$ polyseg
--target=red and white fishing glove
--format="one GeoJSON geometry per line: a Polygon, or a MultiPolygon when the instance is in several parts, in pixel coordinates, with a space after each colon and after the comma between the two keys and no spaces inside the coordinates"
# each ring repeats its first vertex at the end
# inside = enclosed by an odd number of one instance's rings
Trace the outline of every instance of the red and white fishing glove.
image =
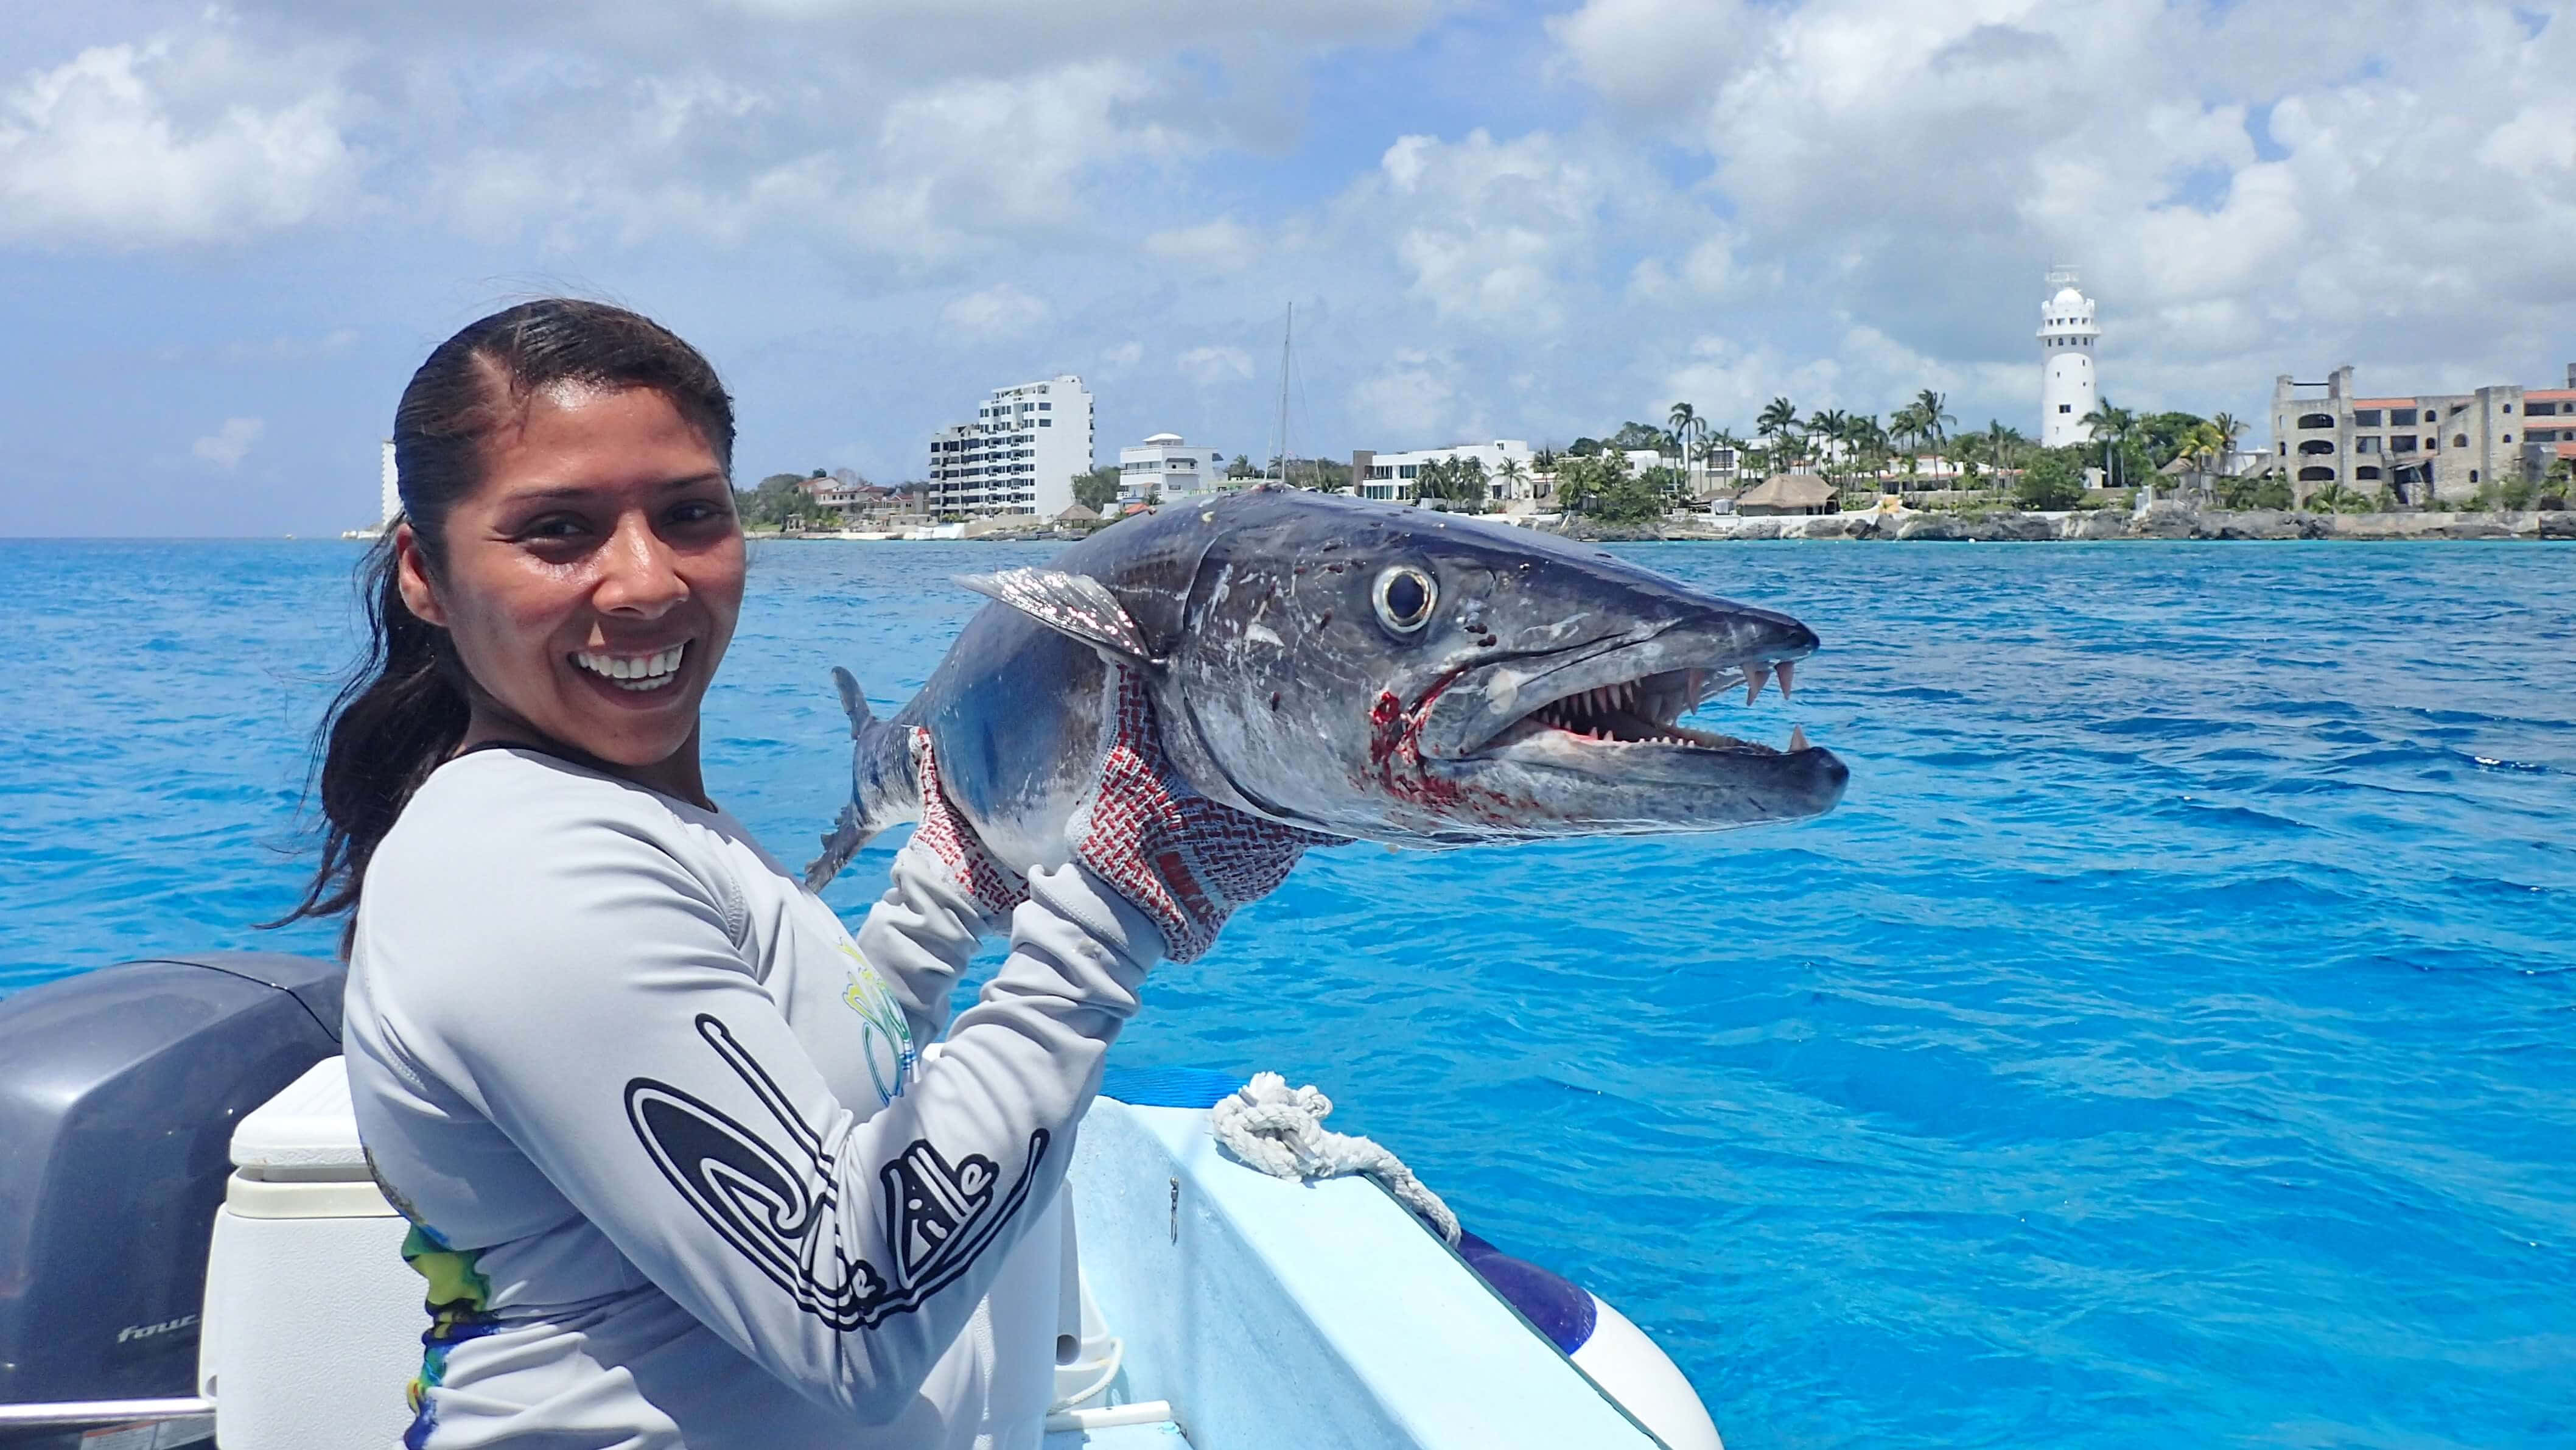
{"type": "Polygon", "coordinates": [[[1172,767],[1161,746],[1153,707],[1143,678],[1128,666],[1113,664],[1109,716],[1104,728],[1102,753],[1085,794],[1077,803],[1068,827],[1076,858],[1156,923],[1164,935],[1168,958],[1185,963],[1203,955],[1233,911],[1267,894],[1284,881],[1305,849],[1342,843],[1342,838],[1285,826],[1220,804],[1201,795],[1172,767]]]}
{"type": "Polygon", "coordinates": [[[1026,878],[992,856],[943,793],[929,729],[916,726],[910,731],[909,747],[921,801],[921,817],[912,839],[934,853],[987,918],[1006,918],[1018,904],[1030,899],[1026,878]]]}

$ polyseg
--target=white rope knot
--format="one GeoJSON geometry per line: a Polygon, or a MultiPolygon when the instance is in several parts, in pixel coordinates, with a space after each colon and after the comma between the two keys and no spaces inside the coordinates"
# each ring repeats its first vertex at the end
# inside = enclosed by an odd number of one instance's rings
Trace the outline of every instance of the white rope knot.
{"type": "Polygon", "coordinates": [[[1367,1137],[1333,1133],[1320,1125],[1333,1109],[1332,1101],[1312,1085],[1289,1090],[1280,1074],[1261,1071],[1244,1087],[1213,1105],[1210,1124],[1218,1141],[1242,1163],[1275,1177],[1302,1180],[1356,1174],[1377,1178],[1403,1205],[1429,1220],[1447,1243],[1455,1247],[1461,1237],[1457,1217],[1394,1154],[1367,1137]]]}

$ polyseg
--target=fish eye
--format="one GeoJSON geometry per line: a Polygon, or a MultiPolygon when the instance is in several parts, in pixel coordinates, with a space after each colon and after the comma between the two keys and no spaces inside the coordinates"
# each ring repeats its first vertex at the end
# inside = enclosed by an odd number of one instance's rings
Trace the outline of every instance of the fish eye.
{"type": "Polygon", "coordinates": [[[1397,565],[1384,570],[1374,583],[1373,601],[1378,618],[1385,627],[1398,634],[1409,634],[1419,631],[1429,622],[1436,601],[1437,591],[1435,582],[1425,571],[1410,565],[1397,565]]]}

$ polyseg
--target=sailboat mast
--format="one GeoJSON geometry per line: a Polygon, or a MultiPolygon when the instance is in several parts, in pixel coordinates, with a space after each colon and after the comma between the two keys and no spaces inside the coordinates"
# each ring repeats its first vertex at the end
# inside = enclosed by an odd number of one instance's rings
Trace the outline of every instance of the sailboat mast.
{"type": "Polygon", "coordinates": [[[1280,480],[1284,487],[1289,481],[1289,421],[1290,375],[1293,341],[1293,300],[1288,306],[1283,334],[1282,383],[1278,430],[1279,446],[1280,480]]]}

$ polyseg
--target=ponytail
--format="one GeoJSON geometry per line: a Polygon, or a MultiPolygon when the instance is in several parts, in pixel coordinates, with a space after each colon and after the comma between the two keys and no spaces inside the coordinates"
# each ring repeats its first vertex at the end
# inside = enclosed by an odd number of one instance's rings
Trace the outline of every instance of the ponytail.
{"type": "Polygon", "coordinates": [[[411,530],[422,565],[434,583],[444,571],[447,515],[481,480],[485,438],[523,411],[532,393],[561,384],[658,391],[696,429],[728,472],[734,435],[731,401],[705,357],[675,335],[639,314],[603,303],[557,298],[521,304],[473,323],[434,350],[411,379],[397,407],[393,439],[401,512],[362,560],[356,580],[368,627],[366,648],[315,734],[315,786],[324,819],[318,869],[294,909],[268,926],[349,913],[339,946],[345,958],[353,943],[355,910],[371,858],[415,792],[464,740],[470,719],[469,680],[446,631],[414,615],[400,594],[397,527],[411,530]]]}
{"type": "Polygon", "coordinates": [[[367,644],[357,666],[334,700],[317,735],[317,790],[325,822],[318,869],[295,907],[272,927],[305,918],[350,914],[339,945],[344,958],[350,949],[358,897],[368,863],[400,812],[435,767],[451,756],[466,734],[470,707],[446,632],[414,616],[400,596],[395,530],[389,526],[358,566],[358,588],[367,623],[367,644]]]}

